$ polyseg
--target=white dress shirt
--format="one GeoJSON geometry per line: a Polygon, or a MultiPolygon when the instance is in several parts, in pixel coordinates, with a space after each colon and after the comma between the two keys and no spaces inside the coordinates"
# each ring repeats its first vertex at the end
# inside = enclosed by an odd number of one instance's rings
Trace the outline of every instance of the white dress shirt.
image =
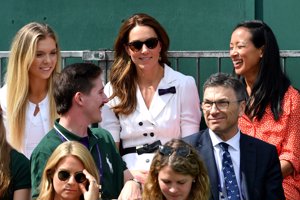
{"type": "MultiPolygon", "coordinates": [[[[46,97],[38,104],[40,110],[35,117],[34,114],[33,116],[36,105],[30,102],[29,101],[26,108],[25,123],[24,138],[23,149],[20,151],[29,159],[33,150],[44,136],[49,132],[51,127],[50,115],[49,102],[49,98],[47,94],[46,97]]],[[[7,85],[4,85],[0,90],[0,103],[2,111],[3,119],[4,124],[6,128],[6,133],[7,139],[10,143],[10,136],[9,132],[7,128],[7,91],[7,85]]]]}
{"type": "Polygon", "coordinates": [[[228,150],[230,154],[232,161],[239,189],[241,195],[241,193],[240,164],[240,131],[238,131],[236,135],[230,139],[225,142],[219,137],[211,130],[209,128],[209,134],[212,142],[216,164],[218,170],[221,189],[223,192],[227,190],[224,189],[224,177],[222,169],[222,153],[223,151],[220,146],[219,143],[224,142],[228,144],[229,145],[228,150]]]}

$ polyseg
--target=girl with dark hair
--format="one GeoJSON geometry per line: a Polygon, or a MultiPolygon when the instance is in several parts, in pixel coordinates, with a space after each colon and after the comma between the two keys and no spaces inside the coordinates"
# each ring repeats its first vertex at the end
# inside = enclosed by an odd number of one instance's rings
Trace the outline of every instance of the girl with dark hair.
{"type": "Polygon", "coordinates": [[[240,23],[235,28],[231,36],[230,47],[230,54],[235,72],[241,79],[246,87],[248,95],[247,103],[244,115],[239,118],[239,126],[242,132],[246,133],[276,146],[280,160],[282,173],[284,177],[283,185],[287,200],[293,200],[300,199],[300,177],[299,173],[300,169],[300,134],[300,125],[299,121],[300,117],[300,96],[299,91],[292,87],[290,81],[283,71],[281,65],[279,48],[274,34],[269,26],[261,21],[254,20],[240,23]]]}

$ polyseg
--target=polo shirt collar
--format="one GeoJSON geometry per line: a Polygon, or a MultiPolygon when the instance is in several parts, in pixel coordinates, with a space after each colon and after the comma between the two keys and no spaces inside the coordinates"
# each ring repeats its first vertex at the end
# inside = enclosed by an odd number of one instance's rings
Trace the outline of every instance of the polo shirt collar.
{"type": "MultiPolygon", "coordinates": [[[[66,140],[73,141],[80,141],[82,137],[79,136],[71,132],[59,124],[59,119],[56,119],[54,125],[55,126],[54,129],[57,134],[61,137],[65,138],[66,140]],[[56,127],[58,130],[58,131],[55,129],[56,127]]],[[[92,132],[89,127],[87,127],[87,131],[89,140],[90,146],[92,146],[97,143],[97,139],[98,139],[92,132]]]]}

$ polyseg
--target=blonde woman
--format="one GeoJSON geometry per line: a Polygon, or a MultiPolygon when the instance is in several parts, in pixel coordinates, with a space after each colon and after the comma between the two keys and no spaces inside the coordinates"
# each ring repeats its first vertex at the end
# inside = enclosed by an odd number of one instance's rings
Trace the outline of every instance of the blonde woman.
{"type": "Polygon", "coordinates": [[[97,184],[100,182],[98,172],[96,165],[92,156],[88,150],[85,146],[78,142],[73,141],[69,141],[63,143],[58,146],[49,158],[47,162],[46,166],[43,172],[41,184],[40,186],[41,190],[38,200],[56,200],[60,199],[79,200],[94,200],[99,199],[99,188],[102,188],[97,184]]]}
{"type": "Polygon", "coordinates": [[[6,140],[5,128],[3,124],[2,118],[2,114],[0,112],[0,199],[11,200],[16,200],[20,199],[25,200],[30,200],[30,191],[31,186],[30,181],[30,169],[29,160],[22,154],[18,152],[10,146],[6,140]]]}
{"type": "Polygon", "coordinates": [[[26,25],[18,31],[12,43],[7,68],[6,81],[4,86],[0,91],[0,102],[3,112],[4,122],[7,129],[8,141],[15,149],[23,153],[29,158],[32,151],[46,133],[51,129],[56,113],[55,104],[52,93],[52,78],[54,73],[60,70],[60,53],[56,35],[48,25],[35,22],[26,25]]]}

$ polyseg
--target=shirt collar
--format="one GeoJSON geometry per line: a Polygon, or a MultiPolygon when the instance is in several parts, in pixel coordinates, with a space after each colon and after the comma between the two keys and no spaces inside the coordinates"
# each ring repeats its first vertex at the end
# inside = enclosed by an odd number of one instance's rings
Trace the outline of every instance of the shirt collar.
{"type": "Polygon", "coordinates": [[[240,131],[239,129],[236,135],[235,133],[235,136],[225,142],[226,141],[224,141],[216,134],[210,129],[209,128],[209,133],[212,143],[213,147],[219,146],[218,145],[219,143],[224,142],[231,146],[234,150],[239,150],[240,148],[240,131]]]}
{"type": "MultiPolygon", "coordinates": [[[[65,128],[59,124],[59,119],[56,119],[54,125],[59,131],[59,134],[62,134],[63,136],[64,137],[71,141],[75,140],[76,141],[82,140],[80,139],[83,138],[69,131],[65,128]]],[[[87,127],[88,131],[88,138],[93,137],[93,135],[90,129],[88,128],[87,127]]]]}

